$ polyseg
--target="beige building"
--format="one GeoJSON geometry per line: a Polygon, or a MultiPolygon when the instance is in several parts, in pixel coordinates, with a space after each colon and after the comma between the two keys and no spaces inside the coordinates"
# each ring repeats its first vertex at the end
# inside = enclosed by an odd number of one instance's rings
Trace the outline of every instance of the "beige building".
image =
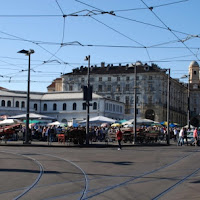
{"type": "Polygon", "coordinates": [[[199,69],[199,65],[196,61],[192,61],[189,66],[189,74],[188,78],[189,84],[190,109],[190,123],[195,126],[200,126],[200,84],[199,69]]]}
{"type": "MultiPolygon", "coordinates": [[[[137,114],[139,117],[146,118],[161,122],[167,120],[167,96],[168,92],[167,88],[168,82],[168,70],[163,70],[153,63],[151,66],[144,64],[140,63],[137,67],[137,79],[136,77],[137,85],[136,96],[137,110],[137,114]]],[[[134,117],[134,87],[135,75],[134,71],[135,65],[120,65],[115,66],[111,64],[106,66],[102,62],[100,67],[91,66],[90,75],[90,82],[93,87],[93,92],[110,99],[113,99],[125,103],[125,119],[130,119],[134,117]]],[[[170,121],[176,123],[183,125],[187,124],[187,109],[188,105],[187,96],[187,85],[176,80],[170,77],[170,121]]],[[[79,68],[73,69],[73,72],[62,75],[62,82],[60,83],[63,91],[71,92],[78,91],[82,91],[82,87],[87,84],[87,74],[88,68],[82,66],[79,68]]],[[[197,77],[193,75],[192,78],[196,81],[197,77]]]]}

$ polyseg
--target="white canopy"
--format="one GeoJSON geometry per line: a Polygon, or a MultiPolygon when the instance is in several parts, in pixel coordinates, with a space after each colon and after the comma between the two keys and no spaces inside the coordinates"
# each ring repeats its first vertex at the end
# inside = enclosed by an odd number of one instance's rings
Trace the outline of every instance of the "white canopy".
{"type": "Polygon", "coordinates": [[[59,126],[64,127],[65,125],[66,124],[58,121],[56,121],[54,122],[48,123],[47,126],[59,126]]]}
{"type": "MultiPolygon", "coordinates": [[[[29,115],[29,119],[44,119],[49,120],[56,119],[54,117],[46,116],[47,115],[42,115],[34,113],[30,113],[29,115]]],[[[26,119],[26,114],[20,114],[22,115],[17,115],[9,117],[9,119],[26,119]]]]}
{"type": "MultiPolygon", "coordinates": [[[[149,119],[146,119],[138,117],[136,122],[138,123],[136,124],[149,124],[154,123],[154,121],[149,119]]],[[[134,123],[134,119],[131,119],[127,121],[123,123],[121,124],[123,125],[129,125],[134,123]]]]}
{"type": "MultiPolygon", "coordinates": [[[[91,118],[89,120],[90,125],[91,124],[97,124],[101,125],[103,123],[113,123],[117,120],[114,120],[110,118],[102,116],[99,116],[91,118]]],[[[84,121],[79,122],[79,124],[85,124],[86,122],[86,120],[82,120],[84,121]]]]}
{"type": "Polygon", "coordinates": [[[4,126],[8,125],[19,124],[24,123],[19,120],[13,119],[6,119],[2,121],[0,121],[0,126],[4,126]]]}

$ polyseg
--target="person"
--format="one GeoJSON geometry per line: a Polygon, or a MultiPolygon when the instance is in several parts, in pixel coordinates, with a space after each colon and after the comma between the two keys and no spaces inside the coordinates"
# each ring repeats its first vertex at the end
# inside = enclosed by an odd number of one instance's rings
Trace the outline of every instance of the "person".
{"type": "Polygon", "coordinates": [[[174,142],[178,141],[177,140],[177,136],[178,132],[176,127],[175,126],[173,133],[174,131],[174,142]]]}
{"type": "Polygon", "coordinates": [[[116,133],[118,144],[118,150],[121,150],[122,149],[121,145],[122,137],[122,133],[120,129],[120,127],[116,133]]]}
{"type": "Polygon", "coordinates": [[[184,138],[186,142],[186,143],[188,147],[188,143],[187,132],[186,128],[182,129],[184,130],[184,138]]]}
{"type": "Polygon", "coordinates": [[[179,135],[178,144],[176,145],[181,146],[184,144],[184,138],[183,140],[184,136],[184,128],[182,128],[179,133],[179,135]]]}
{"type": "Polygon", "coordinates": [[[197,146],[197,142],[198,136],[197,128],[195,128],[195,129],[193,132],[194,143],[196,147],[197,146]]]}

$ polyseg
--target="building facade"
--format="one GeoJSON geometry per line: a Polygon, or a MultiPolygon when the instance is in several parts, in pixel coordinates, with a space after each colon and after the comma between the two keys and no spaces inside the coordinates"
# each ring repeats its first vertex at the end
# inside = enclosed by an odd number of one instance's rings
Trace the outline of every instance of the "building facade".
{"type": "MultiPolygon", "coordinates": [[[[46,93],[32,92],[30,94],[30,112],[32,112],[47,115],[55,118],[61,122],[67,122],[72,120],[81,121],[86,119],[86,104],[83,100],[83,92],[50,92],[46,93]]],[[[93,100],[89,102],[91,103],[90,110],[90,117],[93,117],[102,115],[110,118],[119,120],[124,118],[124,112],[125,108],[124,103],[109,99],[93,93],[93,100]]],[[[9,115],[9,116],[21,114],[26,113],[26,103],[27,96],[26,92],[20,91],[13,91],[5,89],[0,89],[0,115],[9,115]]]]}
{"type": "MultiPolygon", "coordinates": [[[[136,81],[137,85],[136,92],[137,115],[142,118],[146,118],[161,122],[167,120],[167,113],[168,77],[168,73],[154,64],[150,65],[140,63],[137,67],[136,81]]],[[[136,65],[122,65],[120,64],[116,66],[110,65],[105,66],[102,62],[100,67],[94,66],[90,66],[90,82],[93,87],[93,92],[109,99],[110,99],[125,103],[125,118],[130,119],[134,117],[134,109],[135,73],[134,69],[136,65]]],[[[183,125],[187,124],[187,109],[188,105],[187,96],[187,85],[178,80],[170,78],[170,121],[176,123],[183,125]]],[[[87,76],[88,68],[82,66],[79,68],[73,69],[73,72],[62,75],[62,91],[75,92],[82,91],[83,86],[87,84],[87,76]]]]}
{"type": "Polygon", "coordinates": [[[189,66],[188,82],[189,82],[189,91],[188,97],[189,95],[189,100],[190,118],[190,123],[195,126],[199,127],[200,125],[200,84],[199,69],[199,65],[196,61],[192,61],[189,66]]]}

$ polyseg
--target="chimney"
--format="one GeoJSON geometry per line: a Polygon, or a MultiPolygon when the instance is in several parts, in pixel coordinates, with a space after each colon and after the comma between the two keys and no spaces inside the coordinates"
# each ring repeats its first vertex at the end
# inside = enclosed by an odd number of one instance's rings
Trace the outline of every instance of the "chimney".
{"type": "Polygon", "coordinates": [[[105,67],[105,62],[101,62],[101,67],[105,67]]]}

